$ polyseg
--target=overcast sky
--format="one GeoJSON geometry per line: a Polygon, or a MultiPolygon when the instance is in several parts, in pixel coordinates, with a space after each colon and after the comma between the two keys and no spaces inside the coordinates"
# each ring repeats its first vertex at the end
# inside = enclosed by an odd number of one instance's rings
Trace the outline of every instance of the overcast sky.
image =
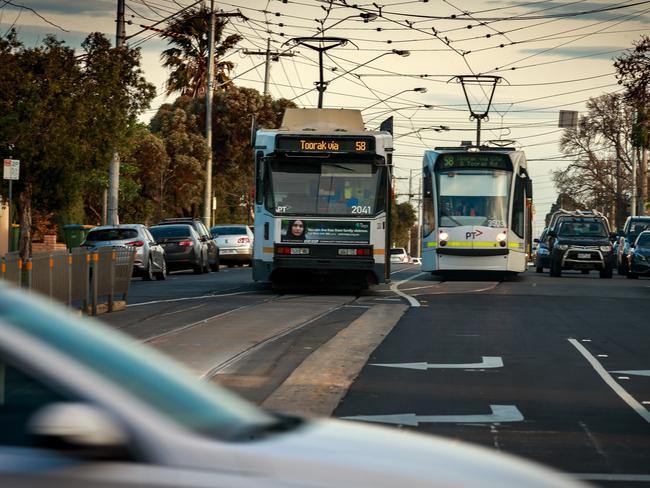
{"type": "MultiPolygon", "coordinates": [[[[399,194],[408,192],[408,176],[413,176],[413,189],[417,189],[423,150],[437,146],[455,145],[464,140],[475,140],[475,122],[471,122],[461,85],[451,79],[456,75],[487,75],[504,77],[496,87],[489,122],[483,122],[482,141],[497,139],[516,141],[516,147],[527,152],[535,188],[536,224],[538,234],[547,210],[556,197],[549,171],[569,164],[558,149],[562,129],[557,128],[559,109],[584,112],[586,99],[620,90],[614,75],[613,59],[633,47],[632,43],[650,30],[650,1],[605,2],[582,0],[575,1],[429,0],[411,1],[397,0],[346,2],[358,8],[346,7],[343,0],[328,1],[314,0],[232,0],[215,4],[217,9],[229,12],[240,10],[249,20],[233,20],[226,32],[242,34],[241,49],[228,56],[237,65],[234,74],[237,84],[263,90],[264,71],[263,56],[245,55],[241,50],[264,51],[269,37],[273,51],[287,51],[290,38],[316,35],[322,26],[326,35],[349,39],[349,44],[328,51],[325,60],[326,80],[333,80],[324,95],[324,106],[362,109],[368,127],[375,127],[390,114],[395,117],[395,160],[399,194]],[[380,13],[381,17],[366,23],[359,16],[362,12],[380,13]],[[406,58],[392,53],[394,49],[411,51],[406,58]],[[426,93],[405,90],[423,87],[426,93]],[[449,127],[450,131],[434,131],[441,126],[449,127]]],[[[117,0],[0,0],[0,36],[15,26],[24,45],[38,45],[49,32],[76,48],[91,31],[105,32],[114,42],[117,0]]],[[[270,95],[292,99],[301,107],[316,107],[318,97],[313,84],[318,78],[317,54],[302,46],[292,49],[295,55],[272,63],[270,95]]],[[[196,2],[186,0],[126,0],[127,33],[128,37],[196,2]]],[[[162,92],[167,73],[160,67],[160,53],[167,45],[148,30],[129,39],[128,44],[142,48],[144,74],[162,92]]],[[[483,107],[490,89],[473,85],[469,94],[476,110],[483,107]]],[[[144,118],[149,119],[160,104],[174,100],[160,95],[144,118]]]]}

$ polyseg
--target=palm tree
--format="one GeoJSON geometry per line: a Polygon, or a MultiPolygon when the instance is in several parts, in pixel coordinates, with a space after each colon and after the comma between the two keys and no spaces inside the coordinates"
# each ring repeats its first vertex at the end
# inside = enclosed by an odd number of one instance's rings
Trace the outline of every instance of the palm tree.
{"type": "MultiPolygon", "coordinates": [[[[161,57],[164,67],[170,69],[170,74],[166,84],[166,96],[178,91],[182,95],[196,98],[204,95],[207,90],[207,64],[209,21],[209,10],[203,6],[198,9],[189,9],[170,23],[162,35],[172,47],[162,52],[161,57]]],[[[237,34],[230,35],[222,40],[227,19],[216,17],[215,22],[214,51],[215,55],[215,81],[219,84],[230,82],[229,74],[234,68],[234,64],[230,61],[218,61],[243,38],[237,34]]]]}

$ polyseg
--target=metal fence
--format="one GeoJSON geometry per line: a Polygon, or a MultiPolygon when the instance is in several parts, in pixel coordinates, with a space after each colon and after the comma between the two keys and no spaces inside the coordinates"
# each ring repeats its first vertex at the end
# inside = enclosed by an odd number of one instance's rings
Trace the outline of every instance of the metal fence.
{"type": "Polygon", "coordinates": [[[126,300],[135,260],[135,248],[110,248],[106,247],[92,253],[82,248],[73,248],[70,253],[63,251],[36,254],[24,262],[16,252],[5,255],[0,264],[0,278],[13,284],[41,294],[70,306],[81,309],[92,315],[97,315],[99,305],[106,304],[109,312],[114,310],[115,300],[126,300]]]}

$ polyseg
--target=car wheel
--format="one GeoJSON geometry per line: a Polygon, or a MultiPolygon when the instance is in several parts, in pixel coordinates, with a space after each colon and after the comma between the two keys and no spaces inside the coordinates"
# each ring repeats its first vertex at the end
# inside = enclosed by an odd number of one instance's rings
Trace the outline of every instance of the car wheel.
{"type": "Polygon", "coordinates": [[[217,261],[217,262],[211,265],[210,264],[210,269],[214,272],[219,272],[219,261],[217,261]]]}
{"type": "Polygon", "coordinates": [[[561,265],[557,263],[553,262],[551,262],[550,267],[550,276],[555,277],[561,277],[562,275],[561,265]]]}
{"type": "Polygon", "coordinates": [[[628,279],[638,279],[639,275],[635,273],[628,271],[627,275],[626,275],[628,279]]]}
{"type": "Polygon", "coordinates": [[[582,269],[581,272],[581,274],[589,274],[590,272],[590,270],[586,269],[582,269]]]}
{"type": "Polygon", "coordinates": [[[538,273],[543,273],[543,267],[541,266],[536,266],[535,270],[537,274],[538,273]]]}
{"type": "Polygon", "coordinates": [[[613,277],[613,269],[610,267],[606,267],[600,271],[600,278],[602,278],[609,279],[613,277]]]}
{"type": "Polygon", "coordinates": [[[146,269],[143,270],[143,275],[142,277],[144,281],[151,281],[154,279],[153,268],[153,263],[151,257],[149,257],[146,269]]]}
{"type": "Polygon", "coordinates": [[[156,276],[156,280],[165,280],[167,275],[167,267],[166,262],[163,258],[163,261],[162,266],[160,272],[156,273],[155,278],[156,276]]]}

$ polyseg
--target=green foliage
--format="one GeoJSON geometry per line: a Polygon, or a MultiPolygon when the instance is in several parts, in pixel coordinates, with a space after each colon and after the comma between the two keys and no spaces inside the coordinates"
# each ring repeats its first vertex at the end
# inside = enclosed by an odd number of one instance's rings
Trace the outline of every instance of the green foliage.
{"type": "Polygon", "coordinates": [[[407,248],[409,237],[409,233],[417,219],[416,209],[408,202],[397,203],[393,202],[391,209],[391,239],[395,246],[407,248]]]}
{"type": "MultiPolygon", "coordinates": [[[[166,95],[176,92],[180,92],[181,96],[189,96],[193,98],[205,95],[207,91],[207,67],[209,28],[209,12],[205,6],[198,8],[187,9],[182,14],[171,21],[162,36],[172,46],[161,54],[161,59],[164,67],[170,69],[170,74],[166,84],[166,95]]],[[[214,53],[215,62],[214,71],[214,79],[218,84],[229,83],[229,74],[234,67],[233,62],[222,60],[227,52],[233,49],[242,38],[239,34],[234,34],[223,38],[227,19],[215,18],[214,53]]]]}
{"type": "MultiPolygon", "coordinates": [[[[155,93],[154,87],[145,81],[139,67],[140,51],[127,48],[114,49],[102,34],[91,34],[83,43],[84,55],[78,57],[74,50],[52,36],[46,37],[41,47],[27,48],[19,42],[13,30],[0,41],[0,151],[21,161],[21,178],[14,186],[21,219],[21,252],[28,255],[32,207],[36,216],[56,213],[55,219],[60,223],[63,217],[76,216],[82,194],[94,222],[100,206],[108,165],[114,150],[123,148],[140,112],[148,106],[155,93]]],[[[126,181],[125,188],[128,199],[137,191],[137,187],[126,181]]]]}

